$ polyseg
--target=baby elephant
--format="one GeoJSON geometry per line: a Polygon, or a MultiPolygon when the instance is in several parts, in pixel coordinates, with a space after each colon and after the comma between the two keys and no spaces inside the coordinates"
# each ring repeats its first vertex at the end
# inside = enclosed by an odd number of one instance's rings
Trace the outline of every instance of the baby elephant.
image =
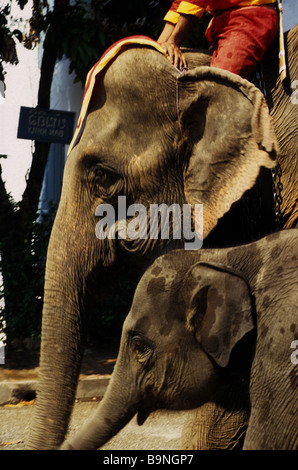
{"type": "Polygon", "coordinates": [[[243,449],[296,449],[298,445],[298,411],[297,407],[298,361],[298,333],[297,312],[298,298],[297,265],[298,229],[292,229],[273,234],[252,244],[224,249],[204,249],[197,251],[178,250],[162,256],[156,260],[143,276],[136,290],[131,309],[124,323],[119,354],[109,387],[94,417],[80,430],[76,436],[63,444],[61,449],[97,449],[118,432],[138,412],[138,424],[143,423],[151,411],[158,409],[190,409],[198,407],[224,392],[235,376],[247,378],[251,410],[243,449]]]}

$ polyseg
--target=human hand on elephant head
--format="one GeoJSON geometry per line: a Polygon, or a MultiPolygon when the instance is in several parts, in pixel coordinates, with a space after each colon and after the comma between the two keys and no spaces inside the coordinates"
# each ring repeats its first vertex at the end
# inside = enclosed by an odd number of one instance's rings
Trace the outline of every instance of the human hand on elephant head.
{"type": "Polygon", "coordinates": [[[160,43],[160,44],[165,51],[169,56],[169,58],[172,63],[177,69],[182,70],[187,68],[187,62],[185,57],[182,53],[180,49],[175,43],[174,41],[168,41],[164,42],[160,43]]]}
{"type": "Polygon", "coordinates": [[[196,17],[193,17],[193,15],[187,15],[181,14],[178,21],[176,25],[170,23],[166,23],[164,28],[161,34],[158,39],[159,44],[160,44],[168,55],[170,60],[174,66],[180,70],[187,69],[187,62],[185,57],[181,51],[180,46],[194,25],[196,21],[196,17]]]}

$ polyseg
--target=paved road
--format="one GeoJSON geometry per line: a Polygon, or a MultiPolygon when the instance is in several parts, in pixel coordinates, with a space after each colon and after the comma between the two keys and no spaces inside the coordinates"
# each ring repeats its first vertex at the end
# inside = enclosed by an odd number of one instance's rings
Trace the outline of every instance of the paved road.
{"type": "MultiPolygon", "coordinates": [[[[185,419],[187,418],[189,412],[159,411],[152,414],[142,426],[138,426],[135,418],[116,436],[107,443],[103,448],[105,450],[179,450],[181,433],[185,419]]],[[[28,435],[33,407],[33,402],[22,402],[17,405],[6,405],[0,407],[0,450],[22,450],[26,449],[26,445],[25,440],[28,435]]],[[[98,403],[93,401],[78,401],[75,406],[70,427],[71,435],[89,417],[98,405],[98,403]]]]}

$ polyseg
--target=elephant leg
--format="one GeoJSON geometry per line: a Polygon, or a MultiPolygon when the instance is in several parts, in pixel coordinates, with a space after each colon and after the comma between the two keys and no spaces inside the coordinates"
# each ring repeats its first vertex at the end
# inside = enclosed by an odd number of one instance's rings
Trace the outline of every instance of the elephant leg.
{"type": "Polygon", "coordinates": [[[206,403],[194,411],[189,419],[184,426],[181,441],[181,449],[186,450],[236,450],[242,448],[250,414],[250,406],[248,390],[248,383],[237,381],[232,388],[228,383],[225,393],[221,392],[219,401],[215,397],[214,401],[206,403]]]}

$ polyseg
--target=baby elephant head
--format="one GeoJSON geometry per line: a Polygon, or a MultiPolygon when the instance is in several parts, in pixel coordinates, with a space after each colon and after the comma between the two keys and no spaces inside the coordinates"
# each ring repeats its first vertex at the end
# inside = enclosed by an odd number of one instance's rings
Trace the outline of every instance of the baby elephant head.
{"type": "Polygon", "coordinates": [[[143,423],[151,411],[162,408],[175,409],[189,409],[197,407],[210,400],[222,381],[223,371],[227,369],[233,348],[246,334],[254,328],[252,299],[248,283],[239,273],[218,265],[196,262],[186,273],[167,263],[167,256],[158,259],[145,274],[138,285],[130,312],[124,323],[119,354],[111,382],[95,416],[75,438],[65,444],[63,448],[95,449],[102,445],[122,428],[137,412],[139,425],[143,423]]]}
{"type": "Polygon", "coordinates": [[[125,322],[121,344],[129,355],[129,362],[134,365],[135,374],[142,397],[141,409],[169,408],[182,409],[196,407],[209,400],[222,379],[222,371],[228,366],[233,349],[245,335],[254,328],[252,296],[247,281],[235,270],[219,265],[199,262],[191,266],[186,274],[172,266],[164,264],[158,269],[159,259],[148,272],[144,275],[137,288],[131,310],[125,322]]]}

